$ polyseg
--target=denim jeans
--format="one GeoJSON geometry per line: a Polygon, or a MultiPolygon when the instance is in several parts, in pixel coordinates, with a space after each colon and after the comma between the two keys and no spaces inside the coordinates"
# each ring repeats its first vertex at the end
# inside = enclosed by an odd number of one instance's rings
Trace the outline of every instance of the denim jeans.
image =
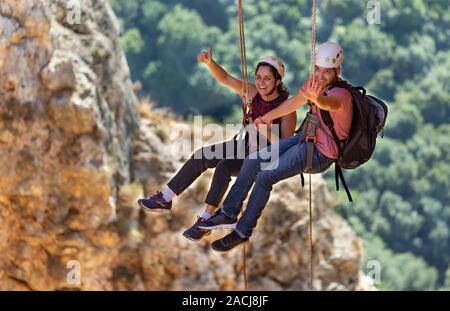
{"type": "MultiPolygon", "coordinates": [[[[300,136],[296,135],[291,137],[284,139],[279,142],[279,156],[278,161],[271,164],[269,169],[261,170],[261,163],[271,161],[260,156],[260,152],[265,150],[257,151],[257,154],[252,154],[247,157],[242,165],[241,170],[235,182],[224,201],[222,212],[229,217],[235,218],[239,215],[243,202],[246,198],[251,186],[255,183],[246,208],[236,226],[236,231],[243,237],[249,237],[259,218],[269,198],[273,185],[280,181],[304,172],[306,164],[306,142],[300,140],[300,136]]],[[[323,155],[314,147],[313,166],[313,171],[319,172],[331,165],[333,160],[323,155]]],[[[266,148],[275,147],[273,145],[266,148]]]]}
{"type": "Polygon", "coordinates": [[[215,206],[219,205],[228,188],[232,176],[237,176],[244,160],[245,155],[248,155],[248,149],[246,146],[247,136],[244,141],[232,140],[198,149],[166,185],[178,196],[191,185],[198,177],[208,169],[215,168],[215,172],[212,181],[211,186],[206,198],[205,203],[215,206]],[[211,154],[218,150],[218,157],[206,157],[205,154],[211,154]],[[238,149],[242,146],[246,150],[238,149]]]}

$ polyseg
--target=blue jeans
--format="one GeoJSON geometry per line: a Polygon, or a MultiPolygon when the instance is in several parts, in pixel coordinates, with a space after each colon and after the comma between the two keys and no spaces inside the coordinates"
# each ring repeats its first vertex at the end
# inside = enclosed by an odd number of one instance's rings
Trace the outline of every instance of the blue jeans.
{"type": "MultiPolygon", "coordinates": [[[[269,198],[273,185],[280,181],[304,172],[306,164],[306,141],[300,141],[300,136],[296,135],[280,141],[278,146],[279,150],[279,161],[272,164],[270,169],[261,170],[261,163],[271,161],[260,156],[261,149],[257,154],[250,155],[245,159],[240,172],[235,182],[224,201],[222,212],[230,218],[235,218],[239,215],[243,202],[246,198],[248,193],[254,182],[255,184],[248,202],[247,207],[236,225],[236,231],[243,237],[249,237],[259,218],[269,198]]],[[[313,166],[313,170],[319,172],[328,167],[334,161],[323,155],[314,147],[313,166]]],[[[266,148],[275,147],[273,145],[266,148]]]]}

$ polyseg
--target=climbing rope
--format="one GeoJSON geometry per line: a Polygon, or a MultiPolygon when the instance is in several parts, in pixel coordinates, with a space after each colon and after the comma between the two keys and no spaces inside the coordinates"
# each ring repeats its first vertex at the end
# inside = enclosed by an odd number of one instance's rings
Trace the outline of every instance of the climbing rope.
{"type": "MultiPolygon", "coordinates": [[[[313,251],[312,228],[312,196],[311,177],[311,173],[309,173],[309,233],[310,255],[310,277],[309,284],[310,290],[313,290],[313,251]]],[[[314,75],[315,63],[316,29],[316,0],[313,0],[312,7],[312,21],[311,44],[311,75],[314,75]]]]}
{"type": "Polygon", "coordinates": [[[246,60],[245,35],[244,30],[244,20],[242,4],[242,0],[238,0],[238,22],[239,26],[240,44],[240,54],[241,66],[242,94],[243,102],[242,106],[243,116],[242,123],[245,127],[248,113],[248,105],[249,103],[248,92],[247,71],[246,60]]]}
{"type": "Polygon", "coordinates": [[[311,70],[310,68],[311,74],[314,74],[315,63],[316,45],[316,0],[313,0],[312,7],[312,22],[311,43],[311,70]]]}
{"type": "Polygon", "coordinates": [[[244,287],[247,292],[248,288],[247,281],[246,264],[246,246],[244,243],[243,248],[243,265],[244,279],[244,283],[245,287],[244,287]]]}
{"type": "MultiPolygon", "coordinates": [[[[241,65],[242,87],[242,96],[243,100],[242,109],[243,113],[242,122],[243,129],[245,127],[247,119],[248,109],[248,100],[249,102],[248,93],[247,74],[246,57],[245,42],[244,25],[244,21],[242,5],[242,0],[238,0],[238,19],[240,39],[240,55],[241,65]]],[[[246,265],[246,246],[244,242],[243,249],[243,264],[244,280],[245,290],[248,290],[247,280],[246,265]]]]}

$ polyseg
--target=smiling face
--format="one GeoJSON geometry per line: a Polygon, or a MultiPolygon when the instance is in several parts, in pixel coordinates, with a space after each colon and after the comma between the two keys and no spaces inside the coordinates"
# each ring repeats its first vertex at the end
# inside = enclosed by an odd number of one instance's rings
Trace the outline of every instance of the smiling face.
{"type": "Polygon", "coordinates": [[[315,68],[315,74],[313,75],[319,79],[319,83],[324,87],[326,87],[332,84],[338,76],[340,74],[341,68],[329,68],[321,67],[316,65],[315,68]]]}
{"type": "Polygon", "coordinates": [[[281,80],[276,80],[276,79],[270,67],[265,65],[261,65],[257,70],[256,75],[256,79],[255,83],[258,93],[264,98],[271,97],[269,98],[274,98],[278,96],[278,92],[277,87],[281,80]]]}

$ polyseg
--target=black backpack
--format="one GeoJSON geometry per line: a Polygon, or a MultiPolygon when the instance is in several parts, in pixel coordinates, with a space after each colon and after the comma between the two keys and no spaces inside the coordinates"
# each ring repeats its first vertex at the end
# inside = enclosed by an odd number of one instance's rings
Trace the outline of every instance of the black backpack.
{"type": "Polygon", "coordinates": [[[339,80],[330,87],[330,89],[338,87],[347,89],[352,94],[353,112],[353,118],[349,136],[342,146],[334,129],[334,124],[329,112],[324,110],[320,109],[320,113],[324,122],[330,130],[335,141],[338,147],[338,158],[335,162],[335,174],[336,190],[339,191],[339,177],[343,184],[350,202],[353,201],[345,181],[341,168],[348,169],[354,169],[367,162],[371,157],[375,149],[377,135],[384,128],[388,112],[387,105],[379,99],[370,95],[366,95],[366,90],[362,87],[355,87],[343,80],[339,80]]]}

